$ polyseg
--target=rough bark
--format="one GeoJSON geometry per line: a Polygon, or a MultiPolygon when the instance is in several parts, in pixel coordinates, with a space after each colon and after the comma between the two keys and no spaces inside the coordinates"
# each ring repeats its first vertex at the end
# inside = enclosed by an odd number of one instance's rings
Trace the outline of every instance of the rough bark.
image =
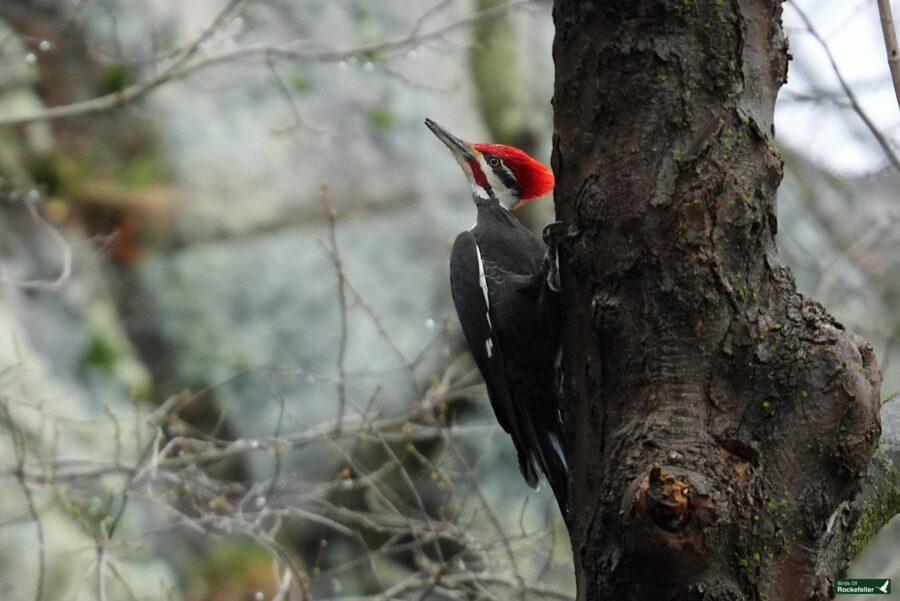
{"type": "Polygon", "coordinates": [[[819,304],[797,293],[792,275],[777,257],[775,196],[783,165],[772,143],[774,99],[786,76],[788,54],[781,24],[781,3],[773,0],[622,0],[610,1],[556,0],[554,165],[558,217],[571,226],[563,247],[565,411],[573,453],[571,532],[580,600],[757,599],[793,601],[830,598],[831,581],[845,569],[855,511],[851,503],[879,437],[879,371],[871,347],[832,318],[819,304]]]}

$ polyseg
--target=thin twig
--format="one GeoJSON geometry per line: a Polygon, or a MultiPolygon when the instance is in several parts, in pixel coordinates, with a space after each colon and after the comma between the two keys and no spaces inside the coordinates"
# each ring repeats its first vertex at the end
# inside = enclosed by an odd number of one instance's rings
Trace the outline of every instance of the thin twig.
{"type": "Polygon", "coordinates": [[[454,0],[442,0],[435,5],[427,10],[417,19],[412,28],[410,36],[414,38],[418,35],[425,23],[433,16],[446,8],[454,0]]]}
{"type": "Polygon", "coordinates": [[[338,397],[338,408],[335,431],[340,433],[347,403],[346,392],[346,357],[348,333],[348,312],[346,288],[346,278],[336,236],[336,212],[328,199],[327,186],[323,181],[321,188],[321,200],[326,212],[329,228],[330,252],[337,280],[337,288],[339,304],[339,332],[337,360],[338,379],[336,385],[338,397]]]}
{"type": "Polygon", "coordinates": [[[98,542],[97,549],[98,558],[97,559],[97,587],[98,601],[107,601],[106,575],[107,557],[105,546],[102,542],[98,542]]]}
{"type": "Polygon", "coordinates": [[[24,468],[27,450],[23,432],[14,419],[4,398],[0,403],[1,408],[11,436],[17,465],[16,474],[17,480],[25,498],[29,513],[32,520],[35,524],[37,537],[38,569],[37,585],[35,593],[35,601],[42,601],[46,569],[46,542],[43,524],[31,490],[24,476],[24,468]]]}
{"type": "Polygon", "coordinates": [[[120,522],[126,510],[128,503],[128,493],[132,484],[141,470],[141,466],[151,455],[156,445],[156,438],[147,444],[142,454],[138,459],[136,466],[132,469],[128,478],[120,494],[120,505],[115,515],[106,530],[104,535],[107,541],[113,537],[120,522]]]}
{"type": "Polygon", "coordinates": [[[122,429],[118,417],[112,409],[108,401],[105,397],[101,397],[99,404],[104,414],[107,415],[114,428],[114,465],[117,466],[121,465],[122,455],[122,429]]]}
{"type": "Polygon", "coordinates": [[[415,373],[415,366],[413,362],[409,360],[400,348],[398,344],[390,334],[384,324],[382,320],[371,305],[366,301],[358,290],[353,286],[352,282],[345,278],[345,282],[348,288],[356,298],[357,302],[369,316],[382,337],[383,337],[390,347],[395,356],[399,359],[408,375],[412,392],[417,400],[421,395],[415,373]]]}
{"type": "Polygon", "coordinates": [[[515,554],[510,546],[508,537],[499,518],[492,509],[488,500],[480,486],[475,471],[457,447],[448,441],[449,445],[459,462],[463,467],[466,475],[470,482],[471,488],[475,493],[482,506],[484,512],[495,531],[501,540],[515,578],[520,588],[523,601],[525,597],[526,584],[519,568],[515,554]]]}
{"type": "MultiPolygon", "coordinates": [[[[400,475],[424,520],[426,525],[435,538],[434,553],[442,564],[445,560],[439,542],[439,535],[433,523],[429,518],[424,502],[410,475],[397,455],[379,430],[373,429],[372,432],[381,444],[382,448],[392,461],[400,467],[400,475]]],[[[366,416],[362,416],[364,420],[366,416]]]]}
{"type": "Polygon", "coordinates": [[[283,134],[290,133],[298,129],[302,128],[315,135],[325,135],[327,132],[315,128],[306,123],[301,114],[298,106],[289,88],[270,55],[266,55],[266,62],[269,70],[272,74],[278,91],[285,100],[293,116],[293,122],[289,125],[274,129],[272,133],[279,134],[283,134]]]}
{"type": "MultiPolygon", "coordinates": [[[[444,577],[444,583],[456,587],[466,584],[476,585],[486,583],[509,589],[514,589],[520,586],[518,581],[506,576],[475,573],[458,573],[444,577]]],[[[400,598],[401,594],[407,592],[424,588],[431,585],[431,580],[414,575],[384,592],[388,599],[400,598]]],[[[561,601],[572,601],[572,595],[564,591],[538,584],[526,584],[523,590],[524,593],[531,593],[538,596],[561,601]]],[[[325,597],[321,601],[367,601],[372,598],[361,596],[325,597]]]]}
{"type": "Polygon", "coordinates": [[[880,17],[885,44],[889,68],[895,93],[898,103],[898,107],[900,107],[900,47],[898,43],[895,26],[893,19],[890,0],[878,0],[878,5],[880,17]]]}
{"type": "Polygon", "coordinates": [[[280,587],[276,595],[272,597],[272,601],[283,601],[287,599],[287,595],[290,589],[292,581],[292,573],[289,568],[285,568],[282,574],[280,587]]]}
{"type": "Polygon", "coordinates": [[[285,412],[285,400],[284,395],[274,389],[268,379],[264,377],[264,382],[270,393],[279,398],[279,413],[274,433],[274,443],[272,449],[275,463],[273,476],[264,497],[266,506],[268,504],[274,493],[281,474],[283,449],[284,445],[280,444],[280,442],[285,412]]]}
{"type": "Polygon", "coordinates": [[[826,42],[814,27],[804,11],[795,2],[790,4],[804,22],[808,31],[824,50],[830,62],[832,69],[852,107],[881,147],[888,160],[895,169],[900,173],[900,159],[888,140],[864,110],[861,106],[855,94],[840,72],[830,48],[826,42]]]}
{"type": "Polygon", "coordinates": [[[348,50],[332,50],[305,52],[295,49],[296,41],[279,45],[265,44],[249,45],[190,62],[199,47],[218,25],[218,20],[211,25],[206,34],[189,47],[181,57],[160,73],[116,92],[88,100],[49,108],[27,114],[0,117],[0,126],[22,125],[36,122],[101,113],[133,102],[172,80],[183,78],[210,67],[243,59],[265,59],[269,57],[308,62],[336,62],[414,47],[428,40],[439,38],[452,31],[469,25],[476,21],[498,15],[530,3],[532,0],[515,0],[508,3],[478,12],[468,17],[435,29],[425,34],[407,35],[397,39],[348,50]]]}
{"type": "MultiPolygon", "coordinates": [[[[444,560],[439,542],[439,536],[428,516],[423,499],[402,462],[390,446],[386,439],[361,410],[354,406],[362,422],[359,433],[367,431],[374,437],[388,456],[391,463],[398,468],[398,472],[415,504],[416,508],[422,516],[430,534],[434,537],[434,551],[440,562],[444,560]]],[[[385,493],[379,486],[376,481],[370,490],[404,522],[417,541],[420,537],[417,529],[412,526],[413,519],[408,516],[406,512],[400,511],[398,507],[385,493]]],[[[360,474],[364,473],[352,456],[346,456],[346,461],[360,474]]],[[[378,395],[382,387],[378,386],[372,394],[378,395]]],[[[417,546],[417,553],[424,555],[421,547],[417,546]]]]}
{"type": "Polygon", "coordinates": [[[44,290],[57,291],[62,289],[71,278],[72,270],[72,249],[62,234],[48,221],[41,216],[36,204],[41,195],[33,190],[25,196],[24,203],[34,223],[44,227],[62,254],[62,266],[59,276],[52,281],[40,280],[17,280],[8,276],[6,268],[0,262],[0,282],[9,284],[17,288],[25,290],[44,290]]]}
{"type": "Polygon", "coordinates": [[[114,561],[110,560],[109,565],[111,572],[116,579],[122,586],[131,601],[138,601],[139,599],[136,593],[130,583],[124,576],[114,561]]]}
{"type": "MultiPolygon", "coordinates": [[[[19,125],[35,122],[96,113],[135,101],[154,89],[191,71],[189,64],[203,44],[210,38],[224,21],[244,0],[232,0],[226,6],[168,68],[151,78],[120,90],[94,99],[46,109],[18,118],[0,118],[0,125],[19,125]]],[[[192,66],[207,62],[202,61],[192,66]]]]}

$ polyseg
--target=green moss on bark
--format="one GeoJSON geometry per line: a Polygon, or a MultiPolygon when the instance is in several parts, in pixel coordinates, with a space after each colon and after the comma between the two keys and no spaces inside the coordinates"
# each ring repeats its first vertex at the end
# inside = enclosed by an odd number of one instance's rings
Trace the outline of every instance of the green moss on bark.
{"type": "Polygon", "coordinates": [[[900,513],[900,471],[890,458],[883,450],[879,449],[874,456],[867,476],[870,487],[868,493],[861,501],[861,513],[851,538],[851,549],[854,556],[858,555],[869,543],[872,539],[892,518],[900,513]]]}

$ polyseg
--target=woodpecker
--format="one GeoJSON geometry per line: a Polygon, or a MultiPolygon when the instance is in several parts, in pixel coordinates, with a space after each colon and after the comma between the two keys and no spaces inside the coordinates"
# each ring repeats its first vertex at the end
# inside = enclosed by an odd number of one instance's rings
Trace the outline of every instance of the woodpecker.
{"type": "Polygon", "coordinates": [[[499,424],[511,437],[517,451],[520,470],[529,486],[536,488],[542,473],[553,491],[564,517],[568,515],[567,492],[568,471],[567,452],[560,410],[559,365],[560,349],[557,263],[554,244],[550,248],[519,221],[511,212],[551,191],[555,183],[552,171],[517,148],[496,144],[470,144],[458,138],[428,118],[424,124],[448,147],[469,181],[477,213],[476,225],[456,237],[451,254],[450,271],[451,291],[458,317],[471,353],[485,381],[490,401],[499,424]]]}

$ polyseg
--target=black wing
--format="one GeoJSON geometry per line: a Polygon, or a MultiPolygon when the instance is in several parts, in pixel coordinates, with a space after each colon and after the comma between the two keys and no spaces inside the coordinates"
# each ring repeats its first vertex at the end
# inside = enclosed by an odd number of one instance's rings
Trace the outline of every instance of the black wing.
{"type": "Polygon", "coordinates": [[[502,275],[507,285],[495,288],[496,293],[491,299],[492,317],[497,339],[497,345],[504,353],[507,382],[512,396],[521,438],[513,436],[517,447],[524,450],[548,481],[565,516],[567,509],[568,456],[560,411],[560,393],[557,376],[559,356],[558,301],[556,293],[547,286],[546,273],[542,271],[530,276],[502,275]]]}
{"type": "Polygon", "coordinates": [[[522,431],[523,423],[510,389],[501,344],[494,331],[487,287],[484,267],[474,235],[468,230],[456,237],[451,255],[450,274],[452,295],[461,326],[472,355],[485,381],[490,401],[496,417],[502,428],[511,435],[517,450],[520,469],[528,484],[533,487],[538,484],[538,473],[531,454],[523,444],[529,437],[522,431]]]}

